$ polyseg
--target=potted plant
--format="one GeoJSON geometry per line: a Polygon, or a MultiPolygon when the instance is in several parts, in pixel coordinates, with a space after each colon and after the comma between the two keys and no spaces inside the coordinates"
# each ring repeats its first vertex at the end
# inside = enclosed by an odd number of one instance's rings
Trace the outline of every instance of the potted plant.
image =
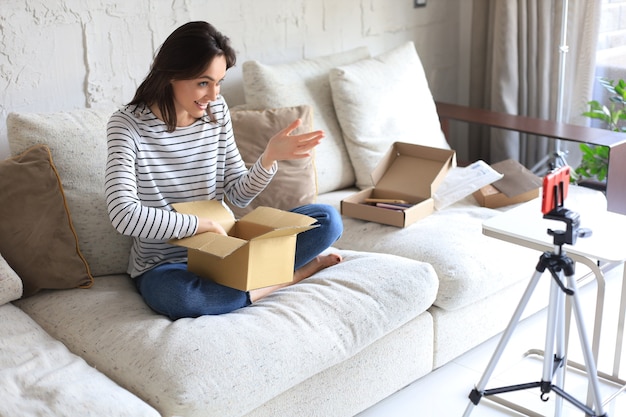
{"type": "MultiPolygon", "coordinates": [[[[616,81],[605,78],[600,78],[599,82],[609,93],[609,102],[608,106],[602,104],[596,100],[588,101],[589,108],[583,115],[592,119],[601,120],[607,129],[619,132],[626,132],[626,82],[622,79],[616,81]]],[[[574,171],[575,180],[580,184],[590,185],[595,188],[605,188],[601,185],[605,184],[608,168],[609,149],[607,147],[590,145],[584,143],[579,145],[582,153],[582,159],[580,164],[574,171]]]]}

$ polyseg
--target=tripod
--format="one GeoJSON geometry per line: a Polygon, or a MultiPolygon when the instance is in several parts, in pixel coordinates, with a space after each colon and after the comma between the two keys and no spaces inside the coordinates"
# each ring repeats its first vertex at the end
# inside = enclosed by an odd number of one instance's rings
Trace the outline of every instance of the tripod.
{"type": "Polygon", "coordinates": [[[566,400],[590,416],[606,417],[602,407],[596,366],[584,326],[574,273],[576,264],[563,251],[563,244],[574,244],[577,237],[585,237],[590,235],[591,231],[579,228],[580,218],[578,214],[560,206],[544,214],[544,218],[566,222],[567,227],[565,231],[555,231],[548,228],[548,234],[554,237],[554,250],[541,255],[532,278],[503,335],[482,377],[476,387],[469,394],[470,401],[463,416],[468,417],[473,409],[480,401],[481,397],[534,388],[540,388],[541,393],[540,398],[544,401],[548,401],[548,395],[552,390],[557,394],[555,405],[555,416],[561,416],[562,401],[566,400]],[[538,381],[489,389],[484,389],[515,329],[527,304],[541,277],[547,268],[552,278],[550,288],[542,379],[538,381]],[[587,376],[594,407],[589,406],[573,397],[563,389],[565,365],[565,302],[566,295],[572,297],[572,306],[583,353],[587,376]]]}

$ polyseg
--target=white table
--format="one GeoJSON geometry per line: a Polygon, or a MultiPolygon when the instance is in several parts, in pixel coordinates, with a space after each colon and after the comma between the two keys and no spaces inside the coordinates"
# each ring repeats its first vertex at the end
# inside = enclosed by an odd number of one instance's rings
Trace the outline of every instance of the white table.
{"type": "MultiPolygon", "coordinates": [[[[604,272],[626,262],[626,216],[606,211],[606,200],[596,191],[580,187],[570,186],[570,192],[564,203],[564,207],[580,214],[580,227],[592,229],[592,236],[584,238],[579,237],[574,245],[563,245],[563,249],[572,260],[587,265],[591,270],[597,281],[598,287],[592,345],[593,355],[597,364],[604,306],[605,288],[604,272]]],[[[548,228],[555,230],[565,230],[566,224],[561,221],[544,219],[541,210],[541,197],[511,209],[500,215],[496,215],[483,223],[483,233],[488,236],[544,252],[554,250],[553,236],[547,233],[548,228]]],[[[626,269],[625,267],[619,311],[618,328],[612,374],[598,372],[598,376],[623,386],[626,385],[626,381],[619,378],[619,372],[623,342],[624,322],[626,315],[626,269]]],[[[611,401],[621,390],[605,401],[611,401]]]]}

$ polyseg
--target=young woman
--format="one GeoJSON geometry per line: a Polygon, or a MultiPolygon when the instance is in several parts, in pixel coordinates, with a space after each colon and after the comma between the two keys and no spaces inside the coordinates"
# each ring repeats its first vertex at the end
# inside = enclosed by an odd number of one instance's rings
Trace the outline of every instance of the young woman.
{"type": "Polygon", "coordinates": [[[190,22],[176,29],[161,46],[146,78],[138,88],[131,102],[111,116],[107,129],[108,151],[105,185],[108,210],[112,225],[122,234],[132,236],[133,240],[128,270],[145,302],[154,310],[173,319],[225,313],[247,306],[277,289],[300,281],[318,271],[342,261],[338,255],[319,255],[339,238],[343,230],[340,216],[333,207],[317,204],[306,205],[291,210],[315,218],[319,227],[299,234],[297,238],[294,279],[292,283],[245,292],[223,286],[190,273],[186,267],[186,249],[168,244],[168,240],[208,232],[226,234],[222,227],[211,219],[182,214],[172,211],[171,203],[210,199],[223,201],[226,196],[233,204],[244,207],[268,184],[277,170],[277,161],[307,157],[323,138],[323,132],[317,131],[299,135],[290,135],[302,122],[296,120],[269,140],[264,153],[248,171],[235,144],[228,107],[220,92],[220,85],[228,69],[235,64],[235,53],[227,38],[206,22],[190,22]]]}

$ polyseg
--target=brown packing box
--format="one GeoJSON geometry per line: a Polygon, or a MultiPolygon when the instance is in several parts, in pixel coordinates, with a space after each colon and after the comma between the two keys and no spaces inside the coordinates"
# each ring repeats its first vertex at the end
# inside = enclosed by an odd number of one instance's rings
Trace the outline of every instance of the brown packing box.
{"type": "Polygon", "coordinates": [[[542,179],[534,174],[518,162],[512,159],[508,159],[491,165],[494,170],[504,175],[504,177],[490,185],[481,188],[473,194],[478,203],[482,206],[492,208],[498,208],[528,201],[538,197],[542,179]]]}
{"type": "Polygon", "coordinates": [[[431,214],[434,210],[434,201],[432,196],[450,169],[456,166],[456,156],[455,151],[400,142],[395,142],[379,163],[371,175],[374,186],[349,196],[341,201],[341,213],[346,216],[401,227],[405,227],[431,214]],[[378,207],[364,203],[366,198],[402,199],[414,205],[401,211],[392,210],[378,207]]]}
{"type": "Polygon", "coordinates": [[[179,212],[213,219],[222,225],[229,236],[209,232],[182,239],[172,239],[170,243],[188,248],[188,270],[226,286],[245,291],[293,281],[296,237],[298,233],[314,228],[315,219],[308,216],[267,207],[259,207],[237,221],[230,211],[217,201],[197,201],[193,202],[173,204],[174,209],[179,212]]]}

